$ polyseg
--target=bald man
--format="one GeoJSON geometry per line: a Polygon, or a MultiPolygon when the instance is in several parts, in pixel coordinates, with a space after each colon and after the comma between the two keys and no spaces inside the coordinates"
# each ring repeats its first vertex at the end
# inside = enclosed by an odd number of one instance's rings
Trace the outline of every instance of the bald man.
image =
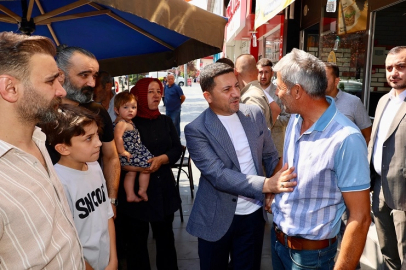
{"type": "Polygon", "coordinates": [[[175,126],[179,138],[181,133],[180,128],[181,105],[185,100],[186,98],[180,86],[175,84],[175,78],[173,74],[169,74],[167,77],[167,83],[164,89],[165,97],[166,115],[171,118],[175,126]]]}
{"type": "Polygon", "coordinates": [[[280,108],[273,99],[269,100],[262,89],[260,84],[258,80],[258,70],[256,66],[256,62],[255,58],[251,55],[247,54],[243,54],[238,57],[235,62],[235,73],[241,90],[241,94],[240,101],[245,104],[254,104],[260,107],[265,117],[268,129],[271,129],[281,111],[280,108]]]}

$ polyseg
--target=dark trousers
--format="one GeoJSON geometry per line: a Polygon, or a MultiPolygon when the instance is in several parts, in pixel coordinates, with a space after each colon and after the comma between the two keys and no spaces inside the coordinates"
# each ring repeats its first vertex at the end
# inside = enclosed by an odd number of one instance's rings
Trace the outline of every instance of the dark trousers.
{"type": "MultiPolygon", "coordinates": [[[[150,264],[147,243],[149,231],[149,222],[142,221],[122,214],[120,223],[122,230],[120,233],[121,237],[121,240],[125,242],[125,249],[127,265],[127,270],[151,270],[150,264]]],[[[166,217],[164,221],[156,222],[150,222],[156,244],[156,263],[157,269],[164,270],[178,270],[177,261],[177,257],[174,240],[174,236],[172,227],[172,223],[174,219],[174,215],[173,214],[166,217]]]]}
{"type": "Polygon", "coordinates": [[[374,182],[374,189],[372,207],[374,215],[374,222],[376,227],[379,244],[384,262],[384,270],[391,270],[406,269],[406,267],[401,268],[402,262],[406,256],[406,212],[404,211],[392,209],[386,204],[381,183],[381,177],[377,174],[372,175],[374,182]]]}
{"type": "Polygon", "coordinates": [[[199,238],[198,241],[198,250],[200,261],[200,270],[223,270],[227,269],[230,251],[233,259],[233,269],[243,270],[245,269],[260,270],[265,221],[263,217],[263,210],[261,208],[251,214],[247,215],[235,215],[230,227],[224,236],[218,241],[212,242],[199,238]]]}

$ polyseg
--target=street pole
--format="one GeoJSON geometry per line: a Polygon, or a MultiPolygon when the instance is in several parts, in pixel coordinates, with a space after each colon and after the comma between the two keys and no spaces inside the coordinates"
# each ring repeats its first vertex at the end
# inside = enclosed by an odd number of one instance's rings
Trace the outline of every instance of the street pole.
{"type": "Polygon", "coordinates": [[[184,66],[184,76],[185,86],[187,86],[187,63],[185,63],[184,66]]]}

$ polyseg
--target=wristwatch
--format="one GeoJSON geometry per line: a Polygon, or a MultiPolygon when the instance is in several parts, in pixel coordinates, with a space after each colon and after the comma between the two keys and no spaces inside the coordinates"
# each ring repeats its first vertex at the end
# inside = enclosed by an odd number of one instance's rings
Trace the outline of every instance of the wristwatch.
{"type": "Polygon", "coordinates": [[[110,198],[111,205],[112,204],[116,206],[118,205],[118,199],[114,198],[110,198]]]}

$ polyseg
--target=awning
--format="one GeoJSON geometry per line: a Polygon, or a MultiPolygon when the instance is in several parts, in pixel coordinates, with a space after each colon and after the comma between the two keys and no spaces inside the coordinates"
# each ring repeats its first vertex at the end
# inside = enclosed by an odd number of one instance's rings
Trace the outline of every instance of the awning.
{"type": "Polygon", "coordinates": [[[8,31],[19,32],[19,26],[25,17],[35,25],[34,35],[42,35],[53,39],[56,43],[82,47],[94,53],[100,64],[100,69],[105,70],[114,75],[134,74],[144,72],[167,69],[186,63],[192,60],[222,52],[226,19],[189,4],[182,0],[33,0],[9,1],[2,0],[0,4],[0,31],[8,31]]]}
{"type": "Polygon", "coordinates": [[[255,26],[254,24],[255,29],[256,29],[265,23],[276,15],[281,11],[295,1],[293,0],[257,0],[256,4],[255,17],[255,26]]]}

